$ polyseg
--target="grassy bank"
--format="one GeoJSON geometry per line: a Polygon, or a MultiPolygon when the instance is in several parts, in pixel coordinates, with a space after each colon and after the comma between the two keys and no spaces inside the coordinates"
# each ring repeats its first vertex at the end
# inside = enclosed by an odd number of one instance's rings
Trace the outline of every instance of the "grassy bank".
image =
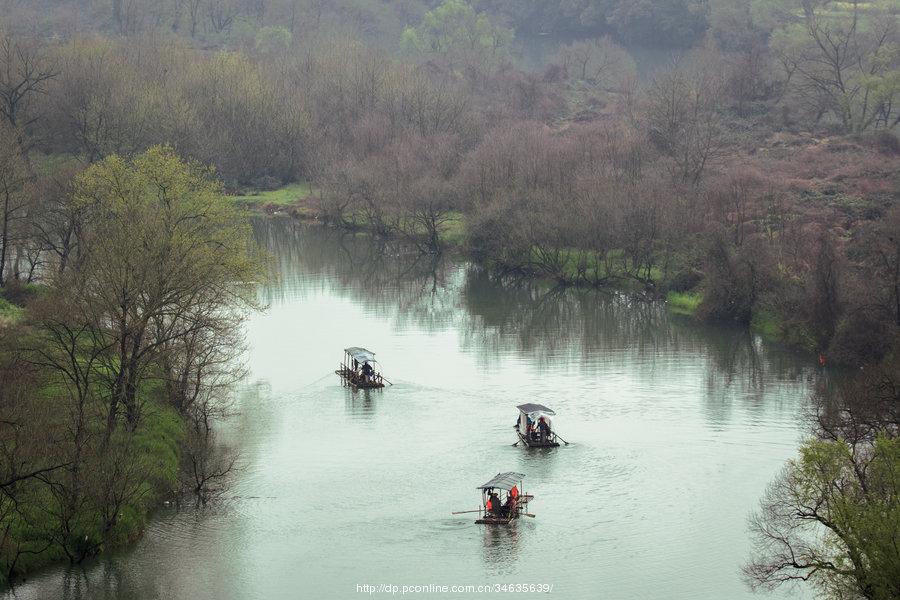
{"type": "MultiPolygon", "coordinates": [[[[13,577],[18,578],[50,565],[89,557],[121,547],[138,539],[142,534],[151,513],[164,499],[172,497],[177,488],[180,462],[180,445],[186,426],[177,411],[155,399],[156,393],[150,388],[141,391],[144,412],[139,428],[133,433],[121,431],[114,434],[105,454],[97,448],[88,451],[97,454],[91,465],[81,471],[81,493],[70,487],[73,473],[67,469],[59,469],[49,477],[56,482],[53,487],[32,481],[21,482],[16,491],[17,511],[6,505],[8,533],[0,550],[0,560],[7,568],[0,570],[0,587],[10,584],[6,578],[11,567],[13,577]],[[118,495],[123,500],[112,518],[104,518],[103,502],[111,495],[118,495]],[[102,474],[104,470],[124,473],[119,477],[107,480],[102,474]]],[[[58,395],[50,389],[43,398],[46,403],[58,406],[58,395]]],[[[103,432],[95,432],[94,436],[99,439],[103,432]]]]}
{"type": "Polygon", "coordinates": [[[246,193],[228,196],[233,202],[252,208],[262,209],[267,206],[285,208],[301,205],[303,201],[312,195],[312,185],[308,182],[303,181],[290,184],[274,190],[264,190],[250,191],[246,193]]]}
{"type": "Polygon", "coordinates": [[[676,314],[691,316],[696,315],[698,309],[703,299],[702,293],[695,291],[679,292],[671,291],[666,294],[666,303],[669,310],[676,314]]]}
{"type": "MultiPolygon", "coordinates": [[[[104,420],[88,421],[77,470],[64,466],[45,474],[45,479],[26,479],[5,490],[9,495],[0,493],[0,513],[3,523],[0,533],[0,589],[9,584],[8,577],[19,578],[56,563],[80,560],[123,546],[139,538],[152,511],[177,490],[185,423],[183,417],[163,400],[163,392],[157,381],[147,380],[137,390],[142,417],[133,432],[120,425],[105,446],[101,440],[105,437],[104,420]],[[114,511],[110,505],[110,498],[117,499],[114,511]]],[[[26,425],[40,431],[63,431],[72,426],[68,392],[62,381],[48,379],[26,400],[31,421],[26,425]]],[[[0,289],[0,335],[29,337],[31,328],[25,325],[28,304],[45,289],[32,284],[16,284],[0,289]]],[[[66,465],[75,450],[68,442],[40,450],[32,459],[35,465],[66,465]]],[[[95,381],[86,411],[101,415],[107,408],[104,392],[95,381]]],[[[0,428],[4,435],[18,435],[19,428],[0,428]]]]}
{"type": "Polygon", "coordinates": [[[2,328],[17,323],[22,319],[23,313],[23,309],[0,296],[0,328],[2,328]]]}
{"type": "MultiPolygon", "coordinates": [[[[605,256],[579,248],[543,248],[533,247],[527,256],[514,265],[504,265],[499,258],[487,258],[488,265],[498,269],[514,271],[551,285],[602,286],[626,292],[664,294],[667,309],[674,314],[697,318],[704,299],[703,293],[699,287],[683,291],[668,291],[669,278],[677,269],[678,260],[673,259],[668,277],[657,265],[636,269],[625,261],[622,250],[610,250],[605,256]]],[[[274,207],[301,219],[315,217],[315,210],[306,203],[312,191],[310,183],[302,182],[289,185],[277,190],[255,192],[230,198],[246,205],[251,211],[271,213],[274,207]]],[[[774,311],[764,308],[755,307],[749,328],[768,340],[780,342],[808,352],[811,346],[808,339],[787,327],[781,317],[774,311]]],[[[460,211],[451,211],[440,227],[440,242],[448,250],[465,251],[470,234],[465,214],[460,211]]],[[[405,218],[395,225],[398,236],[427,238],[425,229],[410,218],[405,218]]],[[[374,232],[375,228],[368,223],[364,214],[352,212],[344,215],[343,225],[355,231],[374,232]]]]}
{"type": "MultiPolygon", "coordinates": [[[[663,271],[658,267],[640,268],[640,277],[626,268],[621,250],[612,250],[602,258],[595,253],[578,248],[546,249],[533,248],[523,268],[532,277],[566,285],[608,285],[624,291],[638,291],[647,286],[659,286],[663,279],[663,271]]],[[[311,219],[317,216],[316,210],[308,202],[312,195],[313,187],[310,182],[296,182],[274,190],[258,190],[239,195],[228,196],[229,200],[242,205],[252,212],[261,213],[287,212],[296,218],[311,219]]],[[[450,211],[444,215],[439,234],[440,243],[447,249],[463,251],[469,238],[469,230],[465,214],[461,211],[450,211]]],[[[405,217],[392,225],[397,231],[396,236],[427,239],[426,228],[411,217],[405,217]]],[[[701,297],[697,292],[674,295],[673,310],[686,314],[694,314],[701,297]]],[[[343,216],[343,226],[356,231],[375,232],[376,228],[371,225],[363,213],[350,211],[343,216]]]]}

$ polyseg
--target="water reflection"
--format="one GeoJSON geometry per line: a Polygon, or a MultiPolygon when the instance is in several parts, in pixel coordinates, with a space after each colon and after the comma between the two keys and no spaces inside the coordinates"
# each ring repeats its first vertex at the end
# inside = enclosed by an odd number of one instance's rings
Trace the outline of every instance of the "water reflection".
{"type": "Polygon", "coordinates": [[[346,295],[373,314],[389,315],[396,328],[415,327],[437,332],[454,327],[461,331],[460,346],[477,353],[481,365],[487,366],[512,354],[527,354],[540,369],[579,364],[599,353],[625,364],[639,359],[647,369],[663,373],[672,366],[653,360],[667,351],[698,356],[705,360],[710,420],[717,421],[727,418],[727,405],[737,397],[750,405],[761,403],[769,378],[798,381],[814,375],[813,365],[797,362],[796,357],[744,330],[702,326],[691,320],[670,316],[663,304],[595,290],[553,287],[527,280],[493,276],[481,268],[443,256],[423,255],[400,243],[303,224],[287,219],[255,219],[254,230],[260,243],[276,257],[277,281],[263,288],[265,301],[283,301],[310,293],[310,274],[329,275],[319,280],[339,282],[330,291],[346,295]]]}
{"type": "Polygon", "coordinates": [[[201,510],[160,511],[135,548],[76,569],[56,568],[16,589],[22,599],[66,598],[345,598],[355,595],[355,583],[448,584],[521,581],[556,584],[553,592],[562,598],[749,598],[737,572],[749,552],[745,518],[785,460],[796,452],[800,417],[816,368],[746,332],[706,326],[670,315],[662,304],[594,290],[555,288],[527,281],[496,277],[456,257],[422,256],[399,244],[279,219],[257,219],[252,227],[273,258],[277,275],[258,292],[270,310],[251,317],[246,330],[250,379],[235,399],[237,415],[226,423],[221,438],[241,451],[241,467],[228,502],[201,510]],[[505,469],[525,473],[524,488],[536,497],[529,507],[537,519],[521,519],[512,527],[476,527],[471,514],[450,518],[451,511],[472,508],[476,483],[505,469]],[[548,450],[512,447],[517,404],[537,402],[555,409],[554,426],[571,445],[548,450]],[[356,391],[342,386],[334,370],[343,347],[362,345],[376,352],[393,387],[356,391]]]}
{"type": "Polygon", "coordinates": [[[88,563],[87,567],[77,565],[66,568],[62,573],[60,585],[60,600],[80,600],[87,599],[106,600],[121,599],[125,600],[142,597],[150,598],[159,596],[159,590],[155,584],[145,582],[144,586],[132,587],[133,582],[127,580],[127,575],[116,560],[103,559],[92,563],[88,563]],[[132,590],[126,594],[122,594],[122,590],[132,590]],[[135,594],[139,589],[140,595],[135,594]]]}
{"type": "Polygon", "coordinates": [[[483,559],[488,568],[488,572],[493,576],[508,576],[517,573],[517,562],[519,547],[520,527],[525,528],[526,524],[522,522],[515,522],[510,526],[483,526],[483,559]]]}
{"type": "Polygon", "coordinates": [[[345,386],[344,394],[345,398],[345,405],[347,412],[356,416],[367,417],[372,417],[375,413],[377,406],[377,397],[381,397],[383,389],[365,389],[359,390],[350,386],[345,386]]]}
{"type": "MultiPolygon", "coordinates": [[[[398,242],[382,240],[366,235],[301,224],[290,219],[267,218],[253,220],[253,230],[258,241],[273,256],[276,281],[262,288],[263,298],[268,303],[297,298],[316,291],[307,284],[312,276],[328,276],[320,278],[323,283],[327,280],[338,283],[332,288],[357,299],[364,298],[366,306],[373,308],[385,307],[400,308],[404,313],[436,296],[454,270],[444,256],[424,255],[398,242]]],[[[428,320],[429,310],[411,313],[410,318],[428,320]]]]}

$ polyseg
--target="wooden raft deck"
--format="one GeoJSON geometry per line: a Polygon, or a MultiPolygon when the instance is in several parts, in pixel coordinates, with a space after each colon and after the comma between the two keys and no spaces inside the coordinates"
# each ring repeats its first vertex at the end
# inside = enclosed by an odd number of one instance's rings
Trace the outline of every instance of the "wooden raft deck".
{"type": "Polygon", "coordinates": [[[520,441],[524,444],[529,447],[537,448],[546,447],[559,447],[560,444],[558,442],[550,440],[542,441],[544,442],[529,439],[529,437],[523,434],[519,431],[517,431],[520,441]]]}

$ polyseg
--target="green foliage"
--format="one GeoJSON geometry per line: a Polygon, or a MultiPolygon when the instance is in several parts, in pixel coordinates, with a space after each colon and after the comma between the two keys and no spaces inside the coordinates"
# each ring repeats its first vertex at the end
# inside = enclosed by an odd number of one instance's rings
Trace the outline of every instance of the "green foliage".
{"type": "MultiPolygon", "coordinates": [[[[850,447],[846,443],[820,440],[810,442],[801,448],[801,459],[792,465],[799,478],[799,500],[806,505],[813,506],[824,500],[824,517],[831,524],[829,536],[833,543],[825,546],[834,556],[834,565],[851,573],[870,593],[866,595],[871,598],[894,598],[900,584],[900,553],[896,544],[900,534],[900,439],[881,437],[876,440],[867,464],[866,481],[861,481],[855,472],[858,459],[852,455],[850,447]]],[[[840,589],[844,587],[845,574],[835,574],[827,586],[840,589]]]]}
{"type": "Polygon", "coordinates": [[[685,315],[694,315],[702,302],[703,298],[702,294],[698,292],[683,292],[669,291],[666,296],[666,301],[668,309],[673,313],[685,315]]]}
{"type": "MultiPolygon", "coordinates": [[[[182,160],[170,146],[156,146],[127,160],[112,154],[75,176],[71,204],[79,213],[79,260],[47,277],[48,292],[39,294],[22,285],[4,291],[25,299],[29,315],[27,350],[14,344],[0,353],[0,423],[4,428],[0,449],[12,457],[0,470],[0,482],[30,468],[46,471],[40,479],[26,478],[0,494],[0,573],[21,573],[60,557],[76,563],[136,538],[160,498],[179,492],[183,455],[192,452],[186,441],[186,421],[208,420],[211,407],[241,370],[229,371],[243,309],[255,306],[254,283],[264,274],[245,213],[224,199],[222,186],[200,162],[182,160]],[[16,387],[15,397],[6,396],[7,387],[16,387]],[[172,383],[191,380],[190,387],[172,383]],[[35,445],[21,442],[36,437],[35,445]]],[[[17,309],[5,300],[0,303],[0,317],[17,309]]]]}
{"type": "MultiPolygon", "coordinates": [[[[255,260],[248,226],[242,212],[222,199],[224,195],[221,183],[215,180],[211,171],[196,161],[182,161],[170,146],[157,146],[129,161],[113,155],[93,165],[76,178],[76,201],[92,211],[93,264],[108,274],[107,268],[122,260],[132,261],[143,252],[157,262],[153,269],[168,269],[169,284],[213,281],[211,277],[219,277],[228,282],[256,280],[260,266],[255,260]]],[[[132,265],[121,273],[127,278],[126,286],[143,285],[146,281],[135,278],[132,265]]]]}
{"type": "MultiPolygon", "coordinates": [[[[143,412],[141,426],[137,429],[133,443],[137,454],[143,458],[143,465],[149,475],[148,480],[152,485],[151,493],[167,492],[171,493],[176,486],[180,456],[180,443],[184,437],[186,425],[182,417],[175,408],[157,401],[148,401],[143,412]]],[[[158,396],[158,390],[152,394],[158,396]]],[[[156,503],[154,498],[150,505],[156,503]]]]}
{"type": "MultiPolygon", "coordinates": [[[[14,574],[21,575],[57,561],[78,560],[134,541],[141,533],[151,512],[161,499],[171,496],[176,487],[181,450],[180,446],[185,430],[184,421],[177,411],[155,399],[159,394],[153,385],[142,386],[140,397],[145,406],[144,417],[134,432],[121,430],[112,437],[107,448],[84,447],[80,475],[83,487],[80,491],[71,487],[75,471],[65,469],[48,474],[54,486],[41,485],[38,481],[23,481],[15,490],[15,511],[5,496],[0,503],[0,524],[7,531],[6,546],[0,548],[0,564],[8,566],[16,551],[14,574]],[[110,495],[125,499],[112,515],[108,514],[110,495]]],[[[39,402],[57,405],[62,391],[48,385],[39,402]]],[[[43,423],[43,427],[52,430],[65,425],[66,415],[54,407],[55,420],[43,423]]],[[[0,569],[0,586],[8,574],[7,569],[0,569]]],[[[44,461],[54,459],[50,452],[42,451],[44,461]]],[[[100,430],[94,430],[95,441],[100,439],[100,430]]]]}
{"type": "Polygon", "coordinates": [[[271,27],[263,27],[256,32],[255,39],[256,50],[264,54],[272,54],[283,51],[290,47],[293,38],[292,34],[287,28],[277,26],[271,27]]]}
{"type": "Polygon", "coordinates": [[[771,40],[770,46],[789,74],[790,90],[800,101],[816,112],[817,121],[827,112],[845,133],[859,133],[878,127],[891,128],[896,125],[896,100],[900,92],[900,42],[895,2],[880,3],[832,2],[790,2],[771,40]],[[791,6],[795,14],[790,18],[791,6]]]}
{"type": "Polygon", "coordinates": [[[445,244],[451,247],[459,247],[464,243],[467,233],[466,223],[464,214],[459,212],[451,212],[444,224],[443,230],[441,233],[441,241],[445,244]]]}
{"type": "Polygon", "coordinates": [[[403,49],[427,53],[445,54],[454,52],[489,51],[495,52],[509,44],[513,37],[513,31],[492,23],[487,13],[477,12],[466,0],[445,0],[442,4],[425,14],[422,23],[417,27],[408,27],[403,31],[400,42],[403,49]]]}
{"type": "Polygon", "coordinates": [[[780,318],[774,311],[758,307],[754,309],[750,325],[751,329],[766,338],[771,339],[779,339],[783,331],[783,325],[780,318]]]}
{"type": "Polygon", "coordinates": [[[0,297],[0,327],[17,322],[23,317],[23,309],[20,307],[15,305],[0,297]]]}
{"type": "Polygon", "coordinates": [[[269,204],[273,204],[283,206],[288,206],[308,197],[312,194],[312,185],[308,182],[303,181],[284,186],[274,190],[260,191],[230,196],[227,197],[237,203],[258,206],[269,204]]]}
{"type": "Polygon", "coordinates": [[[751,519],[751,527],[757,539],[757,554],[745,571],[754,585],[772,587],[802,576],[817,586],[826,598],[868,598],[874,600],[890,600],[900,595],[900,549],[896,546],[900,535],[900,439],[880,434],[872,440],[811,439],[801,447],[799,458],[790,462],[781,478],[774,483],[762,504],[762,510],[751,519]]]}
{"type": "Polygon", "coordinates": [[[156,146],[128,161],[113,155],[93,165],[76,178],[74,202],[90,216],[83,235],[84,255],[74,269],[62,274],[55,283],[61,302],[71,302],[70,312],[88,316],[90,326],[101,332],[96,346],[108,343],[119,351],[114,361],[109,361],[110,411],[108,431],[114,428],[117,406],[123,406],[130,426],[140,418],[133,390],[146,368],[175,344],[200,328],[228,328],[215,317],[224,318],[234,303],[254,306],[254,295],[247,282],[258,281],[264,274],[245,214],[223,198],[222,184],[212,178],[212,171],[195,161],[182,161],[170,146],[156,146]],[[154,327],[165,326],[153,337],[154,327]],[[136,338],[137,343],[124,342],[136,338]]]}

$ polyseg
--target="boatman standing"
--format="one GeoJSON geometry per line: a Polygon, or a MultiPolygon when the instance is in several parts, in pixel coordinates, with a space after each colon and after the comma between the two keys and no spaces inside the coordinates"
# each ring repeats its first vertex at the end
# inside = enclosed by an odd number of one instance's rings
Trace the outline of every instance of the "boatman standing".
{"type": "Polygon", "coordinates": [[[541,441],[545,441],[549,438],[550,434],[550,427],[543,416],[539,418],[538,426],[539,434],[541,441]]]}

